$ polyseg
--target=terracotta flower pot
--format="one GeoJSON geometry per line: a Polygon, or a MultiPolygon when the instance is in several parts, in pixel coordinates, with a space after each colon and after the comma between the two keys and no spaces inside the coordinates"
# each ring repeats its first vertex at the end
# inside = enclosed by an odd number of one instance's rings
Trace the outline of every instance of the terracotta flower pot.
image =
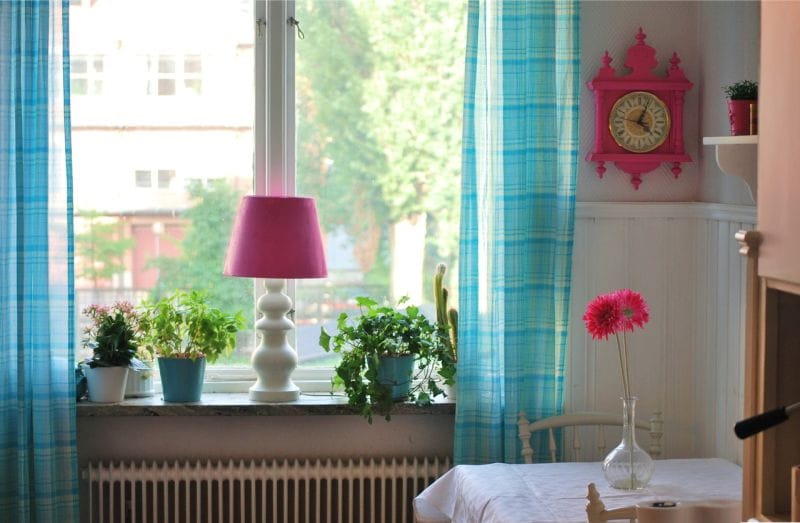
{"type": "Polygon", "coordinates": [[[728,100],[728,112],[732,136],[745,135],[754,135],[758,134],[757,127],[757,100],[728,100]]]}

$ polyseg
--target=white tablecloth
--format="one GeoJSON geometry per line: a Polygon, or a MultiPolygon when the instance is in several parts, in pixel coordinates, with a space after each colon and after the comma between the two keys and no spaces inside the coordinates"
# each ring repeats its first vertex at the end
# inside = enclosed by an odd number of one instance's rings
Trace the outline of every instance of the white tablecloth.
{"type": "MultiPolygon", "coordinates": [[[[599,462],[520,465],[498,464],[456,466],[432,484],[416,498],[415,503],[434,510],[458,523],[476,522],[517,523],[586,522],[587,484],[594,481],[607,510],[634,505],[640,502],[656,500],[699,501],[714,499],[741,499],[742,473],[740,467],[722,459],[677,459],[672,460],[657,460],[654,474],[648,486],[640,491],[623,491],[614,489],[607,485],[599,462]]],[[[440,521],[431,512],[419,518],[419,522],[440,521]]]]}

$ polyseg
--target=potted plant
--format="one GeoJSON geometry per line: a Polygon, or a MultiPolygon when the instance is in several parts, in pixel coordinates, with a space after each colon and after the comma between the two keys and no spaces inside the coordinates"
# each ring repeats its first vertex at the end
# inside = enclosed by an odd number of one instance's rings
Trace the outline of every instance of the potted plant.
{"type": "Polygon", "coordinates": [[[723,88],[728,98],[728,111],[731,128],[731,135],[752,135],[757,134],[757,110],[758,86],[756,82],[747,80],[738,82],[723,88]]]}
{"type": "Polygon", "coordinates": [[[125,392],[125,398],[148,397],[154,395],[153,384],[153,356],[145,347],[141,346],[137,350],[136,355],[132,360],[128,375],[125,392]]]}
{"type": "Polygon", "coordinates": [[[81,363],[87,380],[89,401],[106,403],[123,401],[128,372],[137,350],[138,316],[130,303],[122,301],[109,306],[91,305],[82,311],[91,321],[84,331],[85,337],[83,341],[84,346],[92,349],[93,355],[81,363]]]}
{"type": "Polygon", "coordinates": [[[444,387],[445,396],[454,398],[456,389],[455,379],[458,354],[458,311],[454,308],[448,308],[449,291],[443,284],[447,268],[444,263],[438,263],[434,277],[434,301],[436,312],[436,323],[445,349],[440,366],[439,371],[444,387]]]}
{"type": "Polygon", "coordinates": [[[209,305],[206,296],[200,292],[175,291],[174,293],[155,302],[145,301],[140,321],[142,332],[142,345],[157,358],[161,378],[164,400],[170,402],[199,402],[202,391],[206,362],[213,363],[221,355],[230,353],[235,348],[237,331],[244,326],[244,318],[240,312],[231,315],[209,305]]]}
{"type": "MultiPolygon", "coordinates": [[[[371,424],[373,413],[381,414],[389,421],[393,402],[407,400],[423,405],[431,403],[431,398],[442,393],[434,376],[437,365],[448,353],[439,328],[425,317],[416,306],[408,305],[403,311],[387,306],[382,306],[369,297],[357,297],[356,301],[362,313],[351,323],[346,313],[340,314],[337,323],[338,332],[332,336],[322,327],[319,344],[327,352],[342,354],[341,362],[335,367],[334,386],[343,386],[349,405],[356,408],[371,424]]],[[[406,303],[407,297],[398,302],[398,307],[406,303]]]]}

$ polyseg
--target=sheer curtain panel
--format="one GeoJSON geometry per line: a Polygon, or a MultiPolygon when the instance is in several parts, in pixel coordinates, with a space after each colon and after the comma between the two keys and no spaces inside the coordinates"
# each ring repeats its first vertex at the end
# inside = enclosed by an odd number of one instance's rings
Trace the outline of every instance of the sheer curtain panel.
{"type": "Polygon", "coordinates": [[[531,420],[559,413],[562,408],[574,221],[575,184],[578,158],[579,53],[579,4],[578,0],[518,1],[473,0],[469,3],[465,85],[460,258],[460,319],[455,454],[456,463],[517,462],[520,454],[516,426],[517,413],[523,409],[531,420]]]}
{"type": "Polygon", "coordinates": [[[0,520],[22,522],[66,522],[78,520],[78,487],[75,424],[74,345],[70,146],[69,121],[68,0],[3,0],[0,4],[0,302],[0,520]]]}

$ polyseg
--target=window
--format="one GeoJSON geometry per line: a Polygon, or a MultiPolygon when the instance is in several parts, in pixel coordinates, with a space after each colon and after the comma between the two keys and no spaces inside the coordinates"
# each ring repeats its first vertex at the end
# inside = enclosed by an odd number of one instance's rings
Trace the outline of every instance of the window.
{"type": "MultiPolygon", "coordinates": [[[[448,264],[448,286],[456,303],[457,247],[466,3],[455,1],[440,2],[374,1],[323,2],[304,0],[296,2],[296,17],[306,38],[295,40],[295,67],[297,194],[315,196],[327,244],[328,277],[325,281],[305,280],[297,281],[297,345],[301,363],[313,366],[320,326],[333,331],[340,312],[357,313],[353,298],[362,295],[393,302],[405,295],[432,316],[432,279],[438,262],[448,264]]],[[[319,363],[330,362],[323,353],[319,363]]]]}
{"type": "Polygon", "coordinates": [[[71,57],[70,63],[71,71],[71,80],[70,84],[71,94],[80,96],[83,95],[97,95],[102,94],[103,88],[103,81],[102,76],[103,72],[104,60],[103,56],[98,55],[92,56],[83,56],[79,55],[71,57]]]}
{"type": "Polygon", "coordinates": [[[135,178],[136,187],[141,188],[149,188],[152,186],[151,179],[151,171],[147,170],[136,170],[135,173],[135,178]]]}
{"type": "MultiPolygon", "coordinates": [[[[421,2],[364,0],[276,2],[170,0],[143,11],[137,0],[114,0],[88,18],[83,9],[74,10],[75,23],[89,29],[72,34],[71,46],[86,56],[105,56],[104,96],[73,107],[73,161],[75,177],[76,228],[85,227],[92,215],[115,225],[114,234],[93,237],[94,245],[108,243],[121,252],[110,276],[76,281],[77,311],[91,304],[127,299],[136,303],[176,288],[206,289],[216,306],[255,317],[253,280],[220,276],[233,215],[242,194],[280,191],[315,197],[326,242],[329,278],[291,282],[295,311],[298,385],[309,375],[327,387],[334,359],[317,347],[321,325],[332,330],[340,312],[356,312],[355,297],[363,294],[391,301],[405,295],[432,312],[431,282],[437,262],[448,263],[452,301],[456,299],[461,117],[465,6],[463,2],[421,2]],[[306,38],[299,40],[293,27],[280,23],[269,33],[256,20],[296,18],[306,38]],[[287,76],[265,50],[285,46],[287,76]],[[283,101],[288,105],[270,108],[274,118],[266,119],[265,105],[283,101]],[[283,169],[266,169],[282,154],[283,169]],[[115,32],[98,30],[121,25],[126,29],[115,32]]],[[[248,359],[257,341],[251,327],[240,334],[237,352],[207,371],[207,380],[246,379],[242,391],[254,378],[248,359]]],[[[89,76],[88,57],[83,71],[73,69],[73,83],[89,76]]],[[[76,272],[84,258],[77,252],[76,272]]],[[[84,242],[76,250],[93,248],[84,242]]]]}
{"type": "Polygon", "coordinates": [[[199,55],[192,55],[184,57],[183,71],[184,75],[183,77],[184,87],[188,92],[192,92],[196,94],[201,94],[201,77],[202,69],[201,60],[199,55]]]}
{"type": "MultiPolygon", "coordinates": [[[[138,188],[149,188],[156,187],[159,189],[170,189],[172,181],[175,177],[175,170],[170,170],[160,169],[155,171],[157,178],[156,184],[153,183],[153,171],[149,170],[135,170],[135,186],[138,188]]],[[[189,188],[187,184],[186,189],[189,188]]]]}
{"type": "Polygon", "coordinates": [[[169,55],[159,55],[148,58],[148,68],[150,75],[147,91],[149,95],[166,96],[180,94],[201,94],[202,88],[202,63],[200,55],[173,56],[169,55]]]}
{"type": "MultiPolygon", "coordinates": [[[[206,289],[216,307],[253,314],[253,280],[228,278],[221,275],[222,260],[235,209],[241,196],[253,190],[254,55],[253,8],[228,0],[174,0],[152,3],[144,10],[139,0],[99,1],[95,9],[77,8],[70,11],[72,31],[70,41],[73,58],[72,85],[87,85],[85,92],[91,94],[91,73],[103,71],[103,97],[83,96],[72,105],[72,122],[75,228],[82,241],[76,241],[76,346],[81,347],[82,310],[92,303],[109,304],[125,299],[135,304],[164,295],[176,288],[206,289]],[[191,178],[205,183],[190,183],[191,178]]],[[[244,369],[254,343],[251,330],[241,333],[241,350],[221,366],[239,362],[244,369]]]]}
{"type": "Polygon", "coordinates": [[[158,180],[158,189],[169,189],[171,181],[175,176],[175,170],[157,170],[158,180]]]}

